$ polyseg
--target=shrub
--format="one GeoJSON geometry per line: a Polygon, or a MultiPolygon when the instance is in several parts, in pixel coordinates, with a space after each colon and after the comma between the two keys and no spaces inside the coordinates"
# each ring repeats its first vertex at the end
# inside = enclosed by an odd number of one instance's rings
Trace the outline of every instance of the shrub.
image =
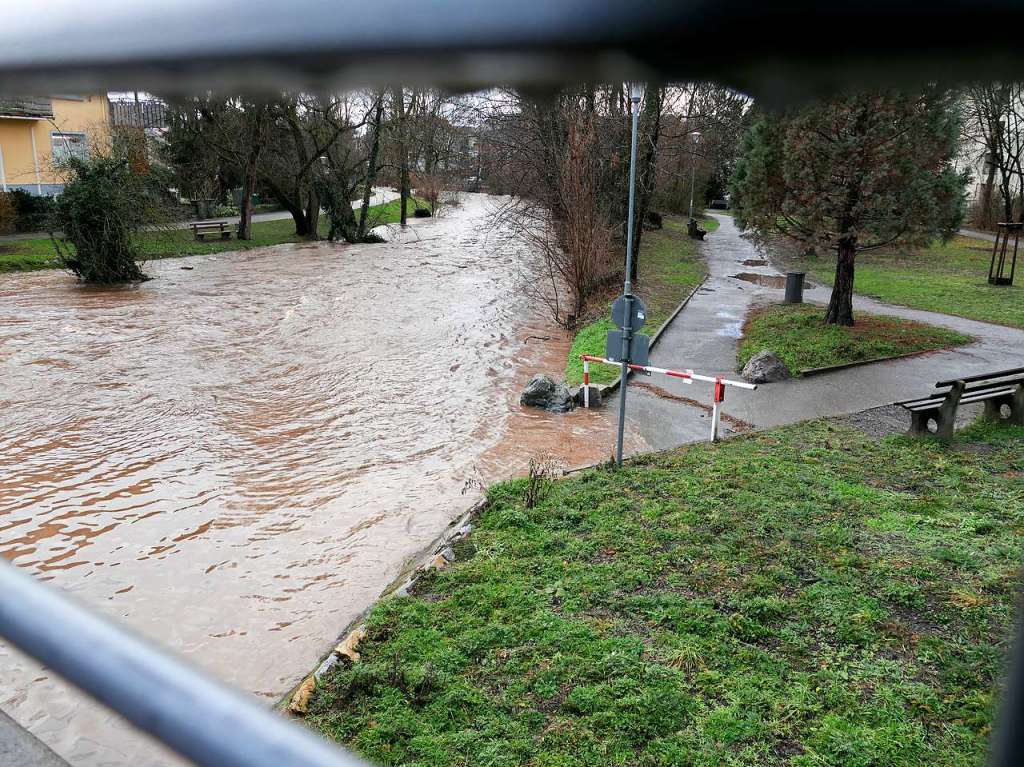
{"type": "Polygon", "coordinates": [[[653,210],[649,210],[646,215],[646,224],[648,229],[657,229],[659,230],[663,228],[663,218],[661,214],[653,210]]]}
{"type": "Polygon", "coordinates": [[[147,194],[143,177],[132,172],[126,158],[100,156],[86,160],[73,159],[68,162],[67,169],[71,177],[55,206],[54,224],[64,232],[63,237],[54,240],[61,264],[85,282],[114,283],[148,279],[137,263],[139,252],[133,238],[135,233],[152,218],[152,198],[147,194]]]}
{"type": "Polygon", "coordinates": [[[17,214],[16,230],[20,232],[30,232],[47,231],[54,206],[54,198],[38,195],[34,195],[21,189],[9,191],[8,195],[13,203],[17,214]]]}
{"type": "Polygon", "coordinates": [[[10,194],[6,193],[0,192],[0,234],[8,234],[16,231],[18,218],[17,210],[14,202],[10,194]]]}
{"type": "Polygon", "coordinates": [[[432,215],[431,211],[426,208],[416,208],[413,213],[414,218],[424,218],[431,217],[432,215]]]}
{"type": "Polygon", "coordinates": [[[427,216],[419,212],[420,208],[415,209],[414,217],[425,217],[432,215],[439,215],[444,203],[445,183],[441,176],[437,174],[420,173],[413,176],[411,180],[418,198],[425,200],[428,204],[429,208],[427,216]]]}

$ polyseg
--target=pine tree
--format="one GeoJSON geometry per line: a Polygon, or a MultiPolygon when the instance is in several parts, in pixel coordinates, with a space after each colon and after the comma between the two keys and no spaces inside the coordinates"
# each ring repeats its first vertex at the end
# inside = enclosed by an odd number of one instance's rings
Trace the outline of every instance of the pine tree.
{"type": "Polygon", "coordinates": [[[873,92],[838,97],[783,114],[761,115],[745,138],[731,185],[732,203],[739,225],[763,236],[781,233],[807,246],[836,252],[837,264],[826,323],[853,325],[852,300],[856,254],[889,246],[922,247],[937,238],[948,239],[958,228],[963,217],[966,174],[958,174],[953,167],[958,135],[958,118],[950,92],[930,87],[921,93],[873,92]]]}

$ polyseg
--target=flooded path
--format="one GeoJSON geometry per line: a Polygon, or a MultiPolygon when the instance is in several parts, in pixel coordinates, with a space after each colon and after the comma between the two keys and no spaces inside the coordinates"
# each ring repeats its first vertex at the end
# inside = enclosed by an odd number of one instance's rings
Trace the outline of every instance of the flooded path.
{"type": "MultiPolygon", "coordinates": [[[[446,217],[421,222],[399,242],[376,245],[299,244],[148,264],[156,280],[130,288],[86,289],[57,271],[0,279],[0,554],[244,690],[273,701],[295,683],[421,547],[478,499],[481,485],[521,473],[531,457],[546,452],[573,466],[608,457],[614,436],[611,413],[577,411],[564,417],[520,409],[517,393],[533,372],[561,374],[569,341],[535,314],[518,288],[529,275],[528,254],[499,231],[490,231],[487,198],[468,194],[446,217]]],[[[170,758],[32,662],[0,644],[0,707],[78,767],[172,763],[170,758]]]]}

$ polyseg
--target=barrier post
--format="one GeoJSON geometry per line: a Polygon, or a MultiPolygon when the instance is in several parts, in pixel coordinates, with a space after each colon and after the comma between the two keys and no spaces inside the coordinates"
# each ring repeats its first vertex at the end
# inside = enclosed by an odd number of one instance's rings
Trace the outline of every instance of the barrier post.
{"type": "Polygon", "coordinates": [[[590,405],[589,389],[590,385],[589,372],[589,360],[585,359],[583,361],[583,365],[584,407],[589,409],[590,405]]]}
{"type": "Polygon", "coordinates": [[[721,405],[720,403],[724,401],[725,385],[720,376],[715,379],[714,385],[711,441],[716,443],[719,439],[719,429],[721,410],[721,405]]]}

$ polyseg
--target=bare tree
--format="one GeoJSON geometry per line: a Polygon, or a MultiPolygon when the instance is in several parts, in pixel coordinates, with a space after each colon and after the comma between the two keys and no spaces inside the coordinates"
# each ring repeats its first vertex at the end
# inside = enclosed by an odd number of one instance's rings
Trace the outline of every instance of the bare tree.
{"type": "Polygon", "coordinates": [[[1001,216],[1004,221],[1024,220],[1024,213],[1019,202],[1024,192],[1024,89],[1020,83],[995,82],[972,86],[966,90],[964,101],[964,121],[967,139],[978,142],[982,148],[981,155],[969,152],[971,161],[983,160],[985,178],[982,184],[978,224],[991,225],[994,205],[993,192],[998,185],[1001,207],[1001,216]]]}

